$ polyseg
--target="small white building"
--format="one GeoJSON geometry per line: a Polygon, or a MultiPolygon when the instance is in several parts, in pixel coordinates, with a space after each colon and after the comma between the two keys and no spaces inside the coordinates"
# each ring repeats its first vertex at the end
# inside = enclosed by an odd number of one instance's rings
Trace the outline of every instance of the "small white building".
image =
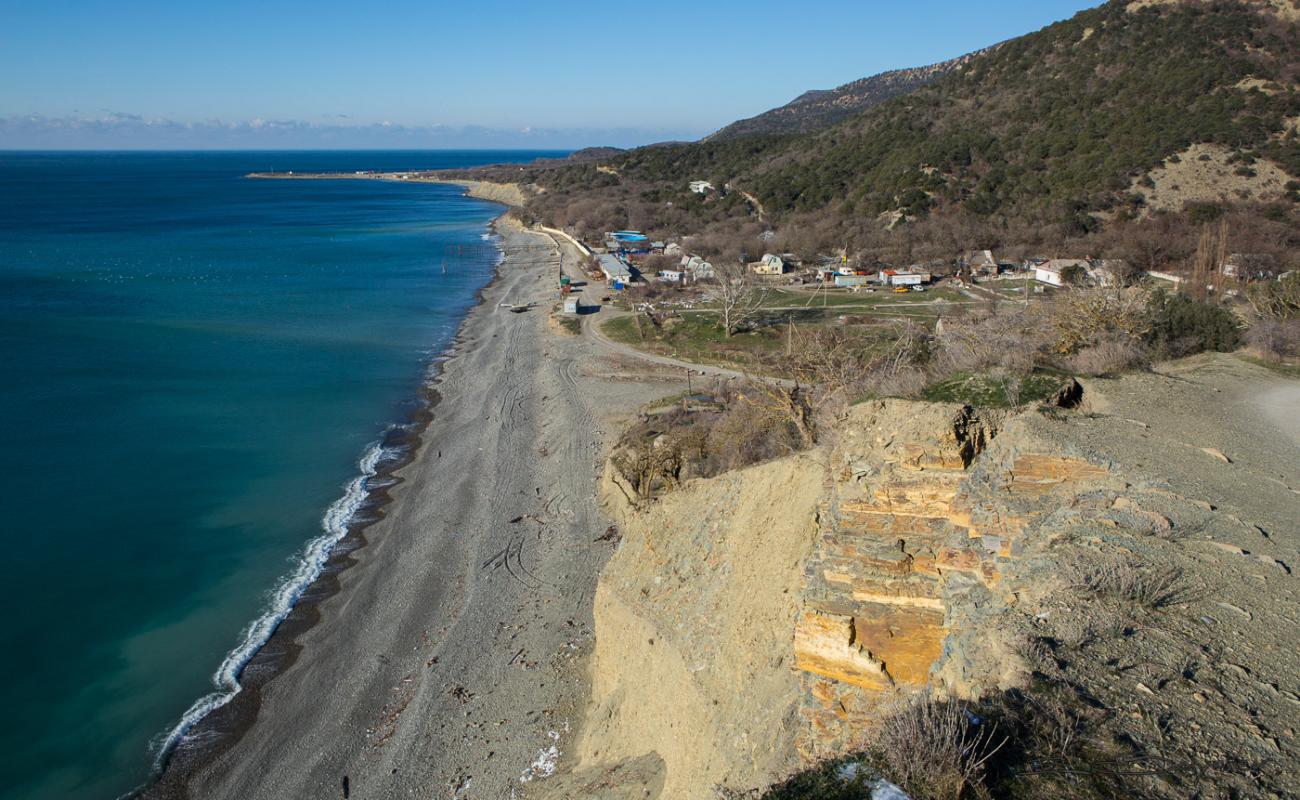
{"type": "Polygon", "coordinates": [[[693,180],[695,181],[690,181],[689,186],[690,191],[697,194],[704,194],[714,189],[713,185],[709,181],[701,180],[693,180]]]}
{"type": "Polygon", "coordinates": [[[879,271],[877,278],[879,283],[890,286],[918,286],[931,281],[931,273],[914,270],[900,270],[886,269],[879,271]]]}
{"type": "Polygon", "coordinates": [[[683,283],[685,278],[685,272],[681,270],[666,269],[658,272],[657,277],[660,282],[671,283],[683,283]]]}
{"type": "Polygon", "coordinates": [[[1059,269],[1052,265],[1055,262],[1047,262],[1034,267],[1034,278],[1038,282],[1058,287],[1063,286],[1063,278],[1059,269]]]}
{"type": "Polygon", "coordinates": [[[563,312],[567,314],[578,314],[578,298],[570,296],[565,299],[563,305],[563,312]]]}

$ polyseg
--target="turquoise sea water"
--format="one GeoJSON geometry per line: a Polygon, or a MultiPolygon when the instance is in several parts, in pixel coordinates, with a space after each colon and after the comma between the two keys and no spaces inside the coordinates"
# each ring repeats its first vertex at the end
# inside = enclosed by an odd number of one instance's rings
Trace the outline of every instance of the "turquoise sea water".
{"type": "Polygon", "coordinates": [[[3,569],[0,585],[0,705],[8,714],[0,733],[0,795],[9,798],[111,798],[141,784],[166,735],[195,701],[214,690],[213,674],[270,606],[285,577],[303,571],[303,549],[320,535],[326,511],[347,512],[340,500],[387,428],[406,413],[432,359],[447,345],[496,261],[486,248],[461,249],[442,267],[448,248],[476,244],[501,207],[462,197],[455,187],[359,181],[258,181],[241,178],[247,171],[439,168],[533,158],[539,153],[447,152],[280,153],[0,154],[0,433],[3,569]]]}

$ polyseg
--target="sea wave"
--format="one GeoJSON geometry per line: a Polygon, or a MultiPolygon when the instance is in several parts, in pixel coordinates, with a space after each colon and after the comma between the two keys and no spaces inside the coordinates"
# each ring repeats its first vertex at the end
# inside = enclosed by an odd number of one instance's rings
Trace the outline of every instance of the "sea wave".
{"type": "Polygon", "coordinates": [[[160,771],[173,751],[186,740],[194,726],[209,714],[230,702],[242,689],[239,678],[243,669],[286,618],[302,594],[321,574],[335,545],[346,536],[351,522],[366,501],[370,480],[377,475],[381,464],[391,455],[379,442],[368,447],[358,463],[360,474],[347,484],[341,497],[328,507],[322,518],[322,534],[308,543],[291,572],[284,576],[270,596],[266,610],[243,630],[239,645],[229,652],[213,675],[214,691],[196,700],[173,728],[156,740],[155,771],[160,771]]]}

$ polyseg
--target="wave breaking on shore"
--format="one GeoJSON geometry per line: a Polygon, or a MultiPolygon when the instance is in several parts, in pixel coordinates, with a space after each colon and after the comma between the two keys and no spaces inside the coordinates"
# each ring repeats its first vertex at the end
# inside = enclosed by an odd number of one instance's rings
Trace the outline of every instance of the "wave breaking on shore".
{"type": "Polygon", "coordinates": [[[190,731],[207,716],[233,700],[242,689],[239,678],[246,665],[269,640],[307,589],[321,576],[334,548],[348,533],[359,512],[365,507],[370,491],[370,481],[378,475],[382,464],[395,455],[384,443],[389,437],[369,446],[358,463],[359,474],[347,484],[342,495],[328,507],[322,518],[323,533],[307,544],[291,572],[282,578],[271,595],[265,611],[244,629],[238,645],[228,653],[212,677],[215,691],[201,697],[189,707],[175,726],[156,740],[155,773],[161,772],[171,754],[186,741],[190,731]]]}

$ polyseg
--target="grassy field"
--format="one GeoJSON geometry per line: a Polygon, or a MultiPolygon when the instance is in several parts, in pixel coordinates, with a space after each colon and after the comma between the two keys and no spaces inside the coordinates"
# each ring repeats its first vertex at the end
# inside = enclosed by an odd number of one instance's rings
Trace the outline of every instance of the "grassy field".
{"type": "Polygon", "coordinates": [[[654,353],[679,358],[686,361],[744,368],[757,368],[764,356],[778,354],[785,345],[783,332],[771,326],[763,326],[726,337],[719,328],[714,314],[684,314],[669,320],[660,327],[654,326],[646,316],[622,316],[603,323],[600,330],[611,339],[654,353]]]}
{"type": "Polygon", "coordinates": [[[870,315],[857,324],[852,322],[854,308],[833,307],[825,310],[816,308],[798,312],[776,311],[760,314],[749,322],[745,329],[726,338],[719,327],[716,313],[685,311],[656,327],[646,315],[617,317],[602,324],[601,331],[611,339],[653,353],[698,363],[756,370],[767,374],[789,375],[781,366],[788,347],[798,346],[790,341],[792,321],[798,332],[840,324],[842,316],[850,319],[850,329],[871,340],[869,349],[879,348],[882,353],[892,344],[895,334],[892,326],[879,324],[870,315]]]}
{"type": "Polygon", "coordinates": [[[554,317],[558,325],[568,333],[572,335],[581,335],[582,331],[581,319],[576,315],[560,313],[555,313],[554,317]]]}

